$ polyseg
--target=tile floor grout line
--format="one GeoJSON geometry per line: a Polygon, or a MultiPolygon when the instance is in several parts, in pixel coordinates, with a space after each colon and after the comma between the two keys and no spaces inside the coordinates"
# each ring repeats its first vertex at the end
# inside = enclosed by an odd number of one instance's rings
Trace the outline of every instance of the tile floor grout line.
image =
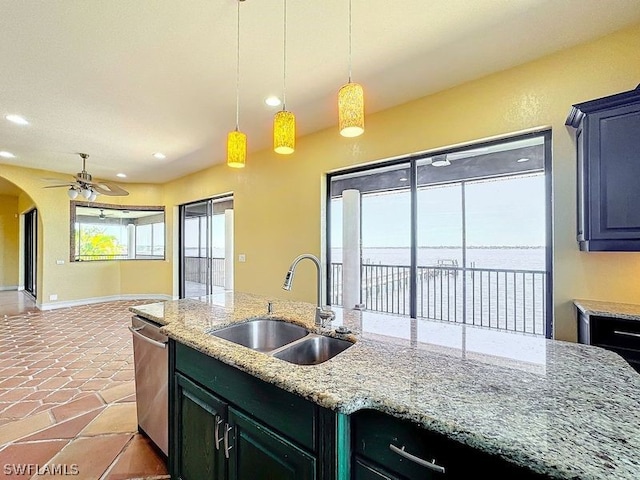
{"type": "Polygon", "coordinates": [[[111,463],[106,469],[100,477],[99,480],[105,480],[106,476],[107,475],[113,470],[116,464],[120,458],[124,453],[129,445],[132,443],[135,436],[135,432],[131,437],[125,444],[121,450],[111,463]]]}
{"type": "MultiPolygon", "coordinates": [[[[55,419],[49,410],[41,412],[39,413],[48,413],[50,419],[53,423],[40,429],[33,432],[28,433],[0,445],[0,451],[10,445],[18,444],[21,439],[43,432],[43,431],[61,424],[68,421],[73,420],[83,415],[104,407],[100,406],[88,411],[58,422],[55,419]]],[[[19,421],[23,419],[19,419],[15,421],[19,421]]],[[[10,425],[10,423],[4,425],[10,425]]],[[[23,442],[26,443],[31,443],[29,442],[23,442]]]]}

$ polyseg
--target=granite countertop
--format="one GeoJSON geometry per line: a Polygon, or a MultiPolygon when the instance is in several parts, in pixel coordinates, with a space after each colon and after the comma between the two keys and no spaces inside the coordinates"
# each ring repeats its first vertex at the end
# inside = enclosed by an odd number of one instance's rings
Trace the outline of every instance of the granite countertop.
{"type": "Polygon", "coordinates": [[[589,315],[594,315],[603,316],[640,321],[640,305],[634,304],[606,302],[604,301],[582,300],[574,300],[575,305],[582,313],[589,315]]]}
{"type": "Polygon", "coordinates": [[[234,323],[257,317],[270,317],[304,325],[312,331],[338,336],[334,331],[317,331],[313,325],[314,305],[280,300],[240,293],[226,293],[201,298],[174,301],[130,308],[135,313],[165,325],[162,330],[173,339],[327,408],[347,414],[366,408],[372,408],[413,422],[466,444],[554,478],[573,479],[640,479],[640,376],[618,354],[596,347],[550,340],[526,335],[499,332],[463,325],[412,319],[392,315],[337,309],[333,328],[343,325],[353,331],[354,345],[327,362],[313,366],[298,366],[212,336],[208,332],[234,323]],[[273,314],[267,315],[268,301],[273,301],[273,314]]]}

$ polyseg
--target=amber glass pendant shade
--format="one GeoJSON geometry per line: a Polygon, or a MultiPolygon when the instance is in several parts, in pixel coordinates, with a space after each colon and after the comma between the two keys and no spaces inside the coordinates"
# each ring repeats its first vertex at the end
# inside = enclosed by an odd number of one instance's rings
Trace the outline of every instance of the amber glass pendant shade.
{"type": "Polygon", "coordinates": [[[229,131],[227,143],[227,166],[234,168],[243,168],[245,167],[247,152],[247,139],[245,134],[237,130],[234,131],[230,132],[229,131]]]}
{"type": "Polygon", "coordinates": [[[274,117],[273,137],[274,141],[274,151],[279,154],[292,154],[295,149],[295,118],[294,114],[285,110],[283,110],[276,113],[274,117]]]}
{"type": "Polygon", "coordinates": [[[339,125],[340,134],[345,137],[355,137],[361,135],[364,131],[364,94],[362,86],[359,84],[350,82],[346,84],[339,90],[338,97],[339,125]]]}

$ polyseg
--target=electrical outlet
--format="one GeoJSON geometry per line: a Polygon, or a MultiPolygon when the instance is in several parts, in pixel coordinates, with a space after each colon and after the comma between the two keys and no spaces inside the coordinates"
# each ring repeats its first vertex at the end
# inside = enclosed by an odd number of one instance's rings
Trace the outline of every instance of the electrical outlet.
{"type": "Polygon", "coordinates": [[[59,265],[63,265],[65,263],[64,260],[60,259],[58,259],[57,261],[56,259],[56,264],[59,265]]]}
{"type": "Polygon", "coordinates": [[[52,301],[54,301],[58,299],[58,295],[56,294],[50,294],[49,296],[49,300],[52,301]]]}
{"type": "Polygon", "coordinates": [[[246,255],[244,254],[239,254],[238,257],[238,261],[242,263],[246,262],[246,255]]]}

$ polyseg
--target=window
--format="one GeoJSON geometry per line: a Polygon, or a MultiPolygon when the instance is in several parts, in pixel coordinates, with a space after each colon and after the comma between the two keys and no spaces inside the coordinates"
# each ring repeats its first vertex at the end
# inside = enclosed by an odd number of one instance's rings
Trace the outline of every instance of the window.
{"type": "Polygon", "coordinates": [[[328,207],[329,303],[340,305],[363,304],[366,309],[435,320],[476,325],[499,330],[509,330],[551,337],[550,149],[550,132],[545,132],[448,151],[333,174],[328,177],[328,207]]]}
{"type": "Polygon", "coordinates": [[[165,253],[165,238],[164,207],[121,206],[83,202],[71,202],[71,261],[164,259],[165,253]]]}

